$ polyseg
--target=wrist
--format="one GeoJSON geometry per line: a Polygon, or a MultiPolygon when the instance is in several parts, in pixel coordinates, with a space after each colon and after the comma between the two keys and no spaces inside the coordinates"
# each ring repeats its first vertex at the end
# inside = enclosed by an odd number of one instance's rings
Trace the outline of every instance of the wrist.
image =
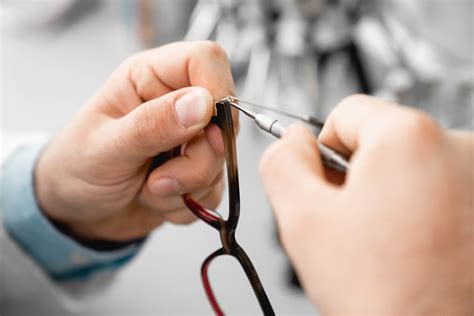
{"type": "Polygon", "coordinates": [[[63,233],[78,241],[83,240],[94,240],[99,239],[93,233],[93,223],[88,223],[85,225],[81,225],[78,216],[81,216],[81,212],[77,208],[72,196],[68,197],[66,192],[74,192],[67,180],[69,177],[58,170],[59,166],[53,170],[48,162],[48,152],[46,151],[40,157],[36,165],[34,172],[34,188],[37,201],[40,211],[50,223],[63,233]]]}
{"type": "MultiPolygon", "coordinates": [[[[77,207],[77,203],[71,202],[73,197],[69,198],[61,192],[75,192],[65,183],[61,186],[55,183],[55,179],[47,175],[53,174],[38,163],[35,173],[35,190],[40,211],[51,224],[62,233],[72,238],[80,244],[92,249],[101,250],[115,250],[141,241],[145,237],[141,236],[136,238],[120,239],[116,240],[110,237],[116,235],[110,233],[110,223],[114,222],[113,218],[104,218],[93,220],[88,220],[81,216],[82,212],[77,207]]],[[[57,180],[63,177],[56,177],[57,180]]]]}
{"type": "Polygon", "coordinates": [[[78,178],[61,169],[61,165],[57,163],[51,163],[50,153],[47,149],[40,157],[35,167],[34,174],[34,183],[36,199],[40,210],[46,218],[64,233],[83,244],[95,243],[99,241],[116,243],[131,243],[147,236],[124,226],[123,223],[128,223],[129,217],[133,217],[136,206],[132,204],[121,207],[103,205],[99,202],[90,203],[96,199],[85,194],[90,190],[91,185],[85,185],[79,181],[70,181],[78,178]]]}
{"type": "Polygon", "coordinates": [[[63,221],[67,220],[67,215],[60,210],[70,210],[70,208],[64,201],[68,200],[60,197],[60,191],[68,184],[64,183],[62,188],[56,184],[56,179],[66,179],[66,177],[56,170],[53,172],[45,160],[45,156],[48,153],[43,153],[38,160],[34,170],[34,189],[38,205],[42,213],[49,219],[57,221],[63,221]]]}
{"type": "Polygon", "coordinates": [[[52,219],[49,219],[53,226],[57,229],[63,234],[73,238],[77,242],[83,246],[94,250],[101,251],[113,251],[128,247],[134,244],[138,244],[143,243],[146,237],[142,237],[123,241],[119,241],[103,239],[98,239],[93,237],[90,233],[86,232],[79,233],[78,230],[72,227],[56,221],[52,219]]]}

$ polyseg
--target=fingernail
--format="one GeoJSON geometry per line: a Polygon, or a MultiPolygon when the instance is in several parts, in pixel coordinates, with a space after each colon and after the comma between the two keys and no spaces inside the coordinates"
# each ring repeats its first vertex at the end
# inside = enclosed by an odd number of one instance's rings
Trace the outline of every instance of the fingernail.
{"type": "Polygon", "coordinates": [[[181,187],[177,181],[176,179],[170,178],[159,178],[159,179],[155,181],[152,185],[150,189],[153,194],[157,196],[168,196],[181,194],[181,187]]]}
{"type": "Polygon", "coordinates": [[[208,97],[202,89],[194,89],[181,97],[176,101],[175,105],[175,109],[178,121],[182,127],[187,128],[203,123],[206,119],[207,110],[208,104],[207,99],[208,97]]]}

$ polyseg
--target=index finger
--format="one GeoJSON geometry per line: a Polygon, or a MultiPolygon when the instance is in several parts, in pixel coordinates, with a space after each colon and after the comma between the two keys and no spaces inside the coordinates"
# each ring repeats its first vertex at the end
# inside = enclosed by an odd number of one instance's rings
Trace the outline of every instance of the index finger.
{"type": "MultiPolygon", "coordinates": [[[[199,86],[208,89],[215,101],[229,95],[234,95],[234,85],[230,67],[226,53],[219,45],[210,41],[198,41],[194,42],[177,42],[139,53],[127,59],[111,78],[105,88],[112,104],[116,103],[123,104],[119,110],[125,114],[141,104],[175,90],[190,86],[199,86]]],[[[234,119],[237,123],[237,116],[234,112],[234,119]]]]}
{"type": "Polygon", "coordinates": [[[394,121],[400,118],[400,114],[407,111],[401,107],[389,102],[373,97],[366,95],[352,95],[342,100],[330,114],[320,134],[319,139],[322,143],[335,149],[345,155],[349,156],[364,142],[373,136],[377,136],[383,133],[384,129],[388,126],[394,126],[389,121],[394,121]]]}
{"type": "Polygon", "coordinates": [[[170,44],[138,54],[138,59],[142,59],[145,65],[151,67],[156,77],[153,86],[149,84],[145,85],[141,85],[141,81],[145,79],[139,67],[135,67],[131,69],[131,79],[137,87],[138,92],[144,97],[156,98],[161,93],[166,93],[170,90],[174,90],[189,86],[198,86],[206,88],[216,100],[220,99],[226,96],[234,93],[234,86],[231,71],[226,52],[217,43],[210,41],[199,41],[195,42],[179,42],[170,44]]]}

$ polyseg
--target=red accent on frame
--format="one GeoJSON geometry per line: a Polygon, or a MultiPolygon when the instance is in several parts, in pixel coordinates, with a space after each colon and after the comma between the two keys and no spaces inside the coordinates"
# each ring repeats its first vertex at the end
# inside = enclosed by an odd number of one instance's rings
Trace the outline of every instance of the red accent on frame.
{"type": "Polygon", "coordinates": [[[224,314],[219,305],[212,291],[212,290],[208,277],[208,271],[209,263],[213,260],[206,262],[206,264],[202,267],[201,274],[202,280],[205,290],[206,294],[211,305],[216,315],[221,316],[225,315],[224,314]]]}

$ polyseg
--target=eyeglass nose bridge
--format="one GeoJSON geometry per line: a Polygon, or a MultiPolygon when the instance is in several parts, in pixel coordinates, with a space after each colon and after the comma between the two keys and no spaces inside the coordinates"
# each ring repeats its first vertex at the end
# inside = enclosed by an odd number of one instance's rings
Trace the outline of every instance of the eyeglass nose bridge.
{"type": "Polygon", "coordinates": [[[221,223],[222,225],[220,230],[219,231],[220,239],[225,253],[228,254],[232,254],[238,245],[236,240],[235,237],[235,229],[231,229],[228,224],[224,222],[225,223],[221,223]]]}
{"type": "MultiPolygon", "coordinates": [[[[236,223],[223,220],[223,219],[215,215],[208,210],[205,209],[193,200],[190,196],[186,194],[182,196],[185,203],[192,212],[199,218],[205,222],[212,227],[219,231],[219,233],[224,253],[228,254],[232,254],[238,245],[235,238],[236,223]]],[[[219,214],[216,212],[218,216],[219,214]]]]}

